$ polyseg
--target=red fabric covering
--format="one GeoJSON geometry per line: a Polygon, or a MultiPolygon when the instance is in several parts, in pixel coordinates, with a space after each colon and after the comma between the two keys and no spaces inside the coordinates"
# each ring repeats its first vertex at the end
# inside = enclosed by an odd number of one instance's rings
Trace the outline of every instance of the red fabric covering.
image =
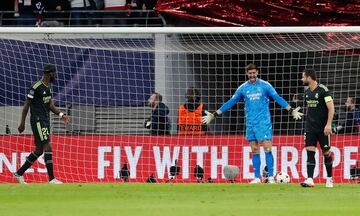
{"type": "Polygon", "coordinates": [[[360,25],[360,0],[158,0],[156,8],[160,13],[176,16],[180,19],[186,19],[198,22],[211,26],[335,26],[339,25],[343,26],[360,25]]]}

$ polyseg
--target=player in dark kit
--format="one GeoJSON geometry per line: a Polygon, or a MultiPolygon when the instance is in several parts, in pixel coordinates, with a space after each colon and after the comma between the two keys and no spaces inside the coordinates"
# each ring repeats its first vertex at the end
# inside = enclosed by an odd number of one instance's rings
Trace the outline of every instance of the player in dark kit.
{"type": "Polygon", "coordinates": [[[31,126],[35,140],[35,150],[28,156],[26,161],[18,171],[13,176],[22,184],[26,184],[23,175],[28,168],[44,153],[44,158],[49,178],[49,184],[62,184],[62,182],[56,179],[53,174],[52,151],[50,140],[50,110],[61,118],[62,118],[65,124],[69,124],[70,120],[68,116],[58,110],[54,105],[52,101],[52,95],[50,85],[55,79],[56,75],[55,76],[56,69],[54,65],[49,64],[44,67],[44,74],[42,79],[34,83],[28,93],[25,102],[22,113],[21,122],[18,128],[19,133],[22,133],[25,129],[25,122],[29,107],[31,114],[30,120],[31,126]]]}
{"type": "Polygon", "coordinates": [[[313,176],[316,163],[315,158],[315,154],[317,143],[319,143],[324,156],[324,163],[326,168],[327,174],[326,187],[333,187],[332,170],[332,165],[333,161],[330,150],[331,146],[330,143],[331,125],[334,113],[334,106],[332,97],[327,87],[317,82],[316,77],[316,72],[311,69],[305,69],[302,74],[302,80],[304,85],[310,87],[305,92],[305,98],[307,109],[305,131],[305,145],[307,152],[307,173],[308,177],[305,181],[301,183],[301,186],[306,187],[314,187],[313,176]]]}

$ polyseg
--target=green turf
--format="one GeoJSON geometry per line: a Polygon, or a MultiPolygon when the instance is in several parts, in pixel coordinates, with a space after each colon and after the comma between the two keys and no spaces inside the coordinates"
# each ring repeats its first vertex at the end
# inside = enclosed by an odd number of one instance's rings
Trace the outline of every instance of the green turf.
{"type": "Polygon", "coordinates": [[[80,216],[125,215],[129,216],[162,215],[170,216],[185,215],[203,215],[207,216],[216,215],[264,215],[268,216],[272,215],[301,216],[311,215],[320,216],[332,216],[336,215],[347,216],[355,216],[360,215],[360,184],[336,184],[334,188],[328,189],[318,184],[316,188],[301,188],[297,185],[256,185],[234,184],[145,184],[121,183],[119,184],[70,184],[58,185],[36,184],[23,185],[13,184],[0,184],[0,216],[49,216],[56,215],[63,216],[72,215],[80,216]]]}

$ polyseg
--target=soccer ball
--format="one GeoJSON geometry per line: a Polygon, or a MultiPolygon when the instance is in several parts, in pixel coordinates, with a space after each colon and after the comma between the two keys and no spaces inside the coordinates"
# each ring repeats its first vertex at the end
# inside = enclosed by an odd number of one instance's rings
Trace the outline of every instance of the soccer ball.
{"type": "Polygon", "coordinates": [[[279,184],[285,184],[290,183],[290,177],[287,173],[283,172],[281,172],[277,174],[276,177],[276,182],[279,184]]]}

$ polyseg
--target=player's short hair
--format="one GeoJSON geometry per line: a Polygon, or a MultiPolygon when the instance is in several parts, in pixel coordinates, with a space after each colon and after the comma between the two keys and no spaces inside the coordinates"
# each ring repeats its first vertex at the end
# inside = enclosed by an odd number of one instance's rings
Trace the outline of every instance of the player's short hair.
{"type": "Polygon", "coordinates": [[[192,102],[199,102],[201,97],[200,92],[199,90],[193,87],[191,87],[187,89],[186,95],[187,101],[192,102]]]}
{"type": "Polygon", "coordinates": [[[55,65],[51,64],[47,64],[46,66],[45,64],[44,71],[43,70],[44,74],[47,74],[52,72],[56,72],[56,68],[55,65]]]}
{"type": "Polygon", "coordinates": [[[257,66],[255,64],[251,63],[247,65],[246,68],[246,72],[250,71],[248,70],[253,70],[254,69],[258,70],[257,66]]]}
{"type": "Polygon", "coordinates": [[[315,81],[317,80],[316,73],[314,69],[305,69],[304,68],[303,73],[306,75],[304,76],[311,77],[311,79],[315,81]]]}
{"type": "Polygon", "coordinates": [[[157,92],[152,93],[155,95],[156,95],[156,99],[160,102],[162,102],[162,98],[163,98],[161,94],[157,92]]]}

